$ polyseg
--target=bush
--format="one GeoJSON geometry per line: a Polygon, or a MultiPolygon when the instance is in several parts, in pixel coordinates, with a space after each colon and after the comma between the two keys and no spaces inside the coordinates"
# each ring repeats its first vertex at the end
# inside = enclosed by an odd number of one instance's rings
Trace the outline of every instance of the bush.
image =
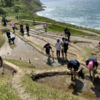
{"type": "Polygon", "coordinates": [[[0,8],[0,14],[5,14],[6,12],[4,9],[0,8]]]}
{"type": "Polygon", "coordinates": [[[14,7],[14,11],[15,13],[22,12],[24,13],[27,12],[27,11],[24,6],[20,5],[15,5],[14,7]]]}

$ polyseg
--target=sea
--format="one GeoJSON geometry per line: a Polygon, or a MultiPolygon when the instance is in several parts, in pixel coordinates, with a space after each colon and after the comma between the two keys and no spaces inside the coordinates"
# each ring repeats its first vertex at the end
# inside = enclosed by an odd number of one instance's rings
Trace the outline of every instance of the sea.
{"type": "Polygon", "coordinates": [[[45,10],[38,12],[37,11],[37,15],[42,16],[58,21],[68,23],[75,25],[81,26],[89,28],[98,29],[100,29],[100,0],[42,0],[40,1],[44,4],[42,5],[47,7],[44,7],[45,10]]]}

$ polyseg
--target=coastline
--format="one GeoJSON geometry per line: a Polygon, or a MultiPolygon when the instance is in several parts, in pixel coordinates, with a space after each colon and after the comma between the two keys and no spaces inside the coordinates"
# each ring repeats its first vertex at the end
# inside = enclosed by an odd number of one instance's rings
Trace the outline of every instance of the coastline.
{"type": "MultiPolygon", "coordinates": [[[[41,8],[37,10],[34,10],[33,13],[35,13],[37,15],[36,13],[42,11],[46,10],[45,9],[43,9],[47,7],[43,5],[45,4],[42,4],[41,8]]],[[[39,15],[38,14],[38,16],[39,16],[39,15]]]]}
{"type": "Polygon", "coordinates": [[[74,16],[71,17],[71,18],[67,16],[66,18],[65,16],[65,20],[64,20],[60,20],[61,18],[64,19],[62,18],[64,17],[60,16],[60,19],[56,18],[58,17],[54,15],[56,14],[52,14],[51,11],[49,14],[48,9],[48,4],[46,7],[46,4],[43,4],[41,8],[41,9],[35,11],[35,14],[38,16],[46,18],[54,21],[68,24],[75,26],[86,28],[91,29],[100,30],[100,28],[98,24],[99,23],[93,23],[92,21],[92,24],[90,20],[89,23],[85,18],[84,21],[81,21],[81,20],[82,18],[79,19],[80,21],[73,20],[74,18],[74,16]],[[69,18],[70,20],[66,20],[67,19],[69,18]],[[43,12],[44,13],[41,12],[42,10],[43,12]],[[46,10],[47,10],[47,11],[46,12],[46,10]],[[52,16],[53,16],[53,17],[52,18],[52,16]],[[72,18],[72,21],[71,19],[72,18]],[[68,17],[68,18],[67,18],[67,17],[68,17]]]}

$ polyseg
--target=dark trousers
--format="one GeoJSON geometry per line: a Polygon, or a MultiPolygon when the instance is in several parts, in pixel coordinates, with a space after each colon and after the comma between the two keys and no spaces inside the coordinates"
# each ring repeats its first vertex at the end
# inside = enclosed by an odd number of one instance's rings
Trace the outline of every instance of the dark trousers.
{"type": "Polygon", "coordinates": [[[68,36],[68,40],[70,43],[70,36],[68,36]]]}
{"type": "Polygon", "coordinates": [[[4,27],[8,26],[7,25],[4,21],[4,27]]]}
{"type": "Polygon", "coordinates": [[[56,53],[57,57],[60,57],[60,51],[56,50],[56,53]]]}
{"type": "Polygon", "coordinates": [[[22,33],[22,37],[24,34],[24,29],[22,28],[21,27],[20,32],[22,33]]]}
{"type": "Polygon", "coordinates": [[[27,30],[27,36],[29,36],[29,30],[27,30]]]}
{"type": "Polygon", "coordinates": [[[15,27],[12,27],[14,34],[15,32],[15,27]]]}
{"type": "Polygon", "coordinates": [[[45,28],[45,32],[47,32],[47,28],[45,28]]]}

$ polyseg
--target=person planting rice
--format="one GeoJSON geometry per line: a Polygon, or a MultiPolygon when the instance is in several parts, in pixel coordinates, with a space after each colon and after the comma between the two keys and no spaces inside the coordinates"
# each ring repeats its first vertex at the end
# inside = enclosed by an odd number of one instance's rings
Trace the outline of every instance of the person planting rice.
{"type": "Polygon", "coordinates": [[[93,57],[91,57],[86,61],[86,65],[87,65],[89,69],[89,73],[90,77],[91,79],[92,78],[92,81],[93,83],[94,81],[95,73],[97,72],[98,64],[97,59],[93,57]],[[93,73],[93,79],[91,75],[91,74],[92,71],[93,73]]]}
{"type": "Polygon", "coordinates": [[[48,56],[48,63],[50,60],[50,56],[51,58],[50,52],[50,48],[52,51],[52,48],[48,42],[43,48],[44,49],[45,47],[47,58],[48,56]]]}
{"type": "Polygon", "coordinates": [[[58,37],[56,44],[55,43],[56,48],[56,52],[57,58],[60,57],[61,46],[60,43],[60,39],[58,37]]]}
{"type": "Polygon", "coordinates": [[[72,74],[71,78],[72,82],[74,80],[76,80],[76,74],[80,66],[80,63],[76,60],[70,60],[67,66],[70,71],[71,76],[72,74]]]}
{"type": "Polygon", "coordinates": [[[11,40],[14,45],[14,43],[15,37],[13,37],[9,39],[9,40],[11,44],[11,40]]]}

